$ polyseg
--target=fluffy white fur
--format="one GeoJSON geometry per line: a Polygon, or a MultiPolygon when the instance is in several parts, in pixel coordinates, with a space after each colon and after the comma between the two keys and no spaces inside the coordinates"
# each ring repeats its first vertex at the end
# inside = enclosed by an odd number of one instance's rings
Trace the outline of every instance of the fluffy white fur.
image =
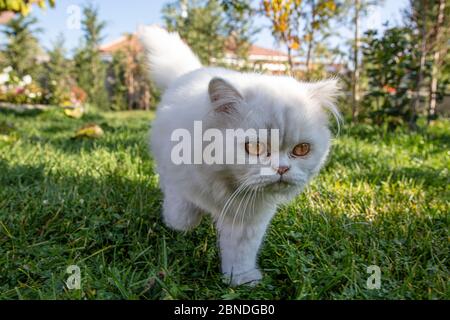
{"type": "Polygon", "coordinates": [[[272,76],[250,73],[241,73],[220,68],[201,67],[198,59],[178,35],[153,26],[140,28],[140,38],[147,51],[153,79],[164,92],[152,129],[151,138],[151,148],[157,164],[161,187],[164,193],[163,218],[166,224],[174,229],[184,231],[192,229],[200,223],[203,214],[211,214],[219,234],[222,271],[233,286],[247,283],[256,284],[263,276],[257,266],[257,254],[267,228],[279,205],[293,199],[324,164],[330,148],[330,133],[328,126],[327,109],[336,117],[340,117],[334,102],[339,91],[336,79],[313,83],[303,83],[286,76],[272,76]],[[175,165],[171,160],[171,150],[176,143],[171,141],[171,134],[175,129],[184,128],[192,132],[194,121],[203,121],[204,128],[217,128],[222,131],[228,128],[280,129],[280,140],[279,165],[291,167],[284,175],[281,183],[279,174],[260,176],[260,165],[175,165]],[[291,152],[295,145],[305,142],[311,144],[311,153],[304,157],[292,157],[291,152]]]}
{"type": "Polygon", "coordinates": [[[168,33],[163,29],[156,26],[150,27],[140,26],[138,32],[141,36],[140,38],[143,44],[151,58],[148,63],[152,72],[152,77],[159,88],[166,89],[176,79],[182,75],[191,71],[201,68],[201,64],[198,58],[192,52],[189,47],[184,44],[177,33],[168,33]]]}

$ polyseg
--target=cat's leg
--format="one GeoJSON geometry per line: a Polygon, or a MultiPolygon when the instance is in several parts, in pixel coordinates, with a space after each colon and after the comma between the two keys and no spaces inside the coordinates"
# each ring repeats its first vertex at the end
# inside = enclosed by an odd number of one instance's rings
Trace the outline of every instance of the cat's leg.
{"type": "Polygon", "coordinates": [[[182,231],[187,231],[191,230],[197,226],[201,223],[202,215],[200,209],[190,202],[184,199],[174,192],[165,193],[164,197],[163,208],[163,219],[166,225],[171,228],[175,230],[182,231]]]}
{"type": "Polygon", "coordinates": [[[217,226],[219,233],[219,237],[222,271],[226,279],[234,286],[245,284],[256,285],[262,279],[262,275],[257,266],[257,255],[265,234],[267,227],[274,212],[262,214],[252,222],[236,225],[229,221],[225,221],[219,226],[217,226]]]}

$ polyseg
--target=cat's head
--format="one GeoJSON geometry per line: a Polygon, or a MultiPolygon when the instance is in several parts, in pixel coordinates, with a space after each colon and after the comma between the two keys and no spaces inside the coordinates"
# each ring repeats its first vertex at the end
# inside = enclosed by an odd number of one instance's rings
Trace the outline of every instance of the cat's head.
{"type": "Polygon", "coordinates": [[[279,77],[257,76],[251,85],[233,84],[231,79],[213,78],[209,84],[209,97],[213,111],[209,126],[224,129],[244,129],[246,136],[232,147],[237,148],[234,152],[244,154],[247,160],[254,164],[227,164],[223,169],[232,177],[237,185],[248,184],[250,188],[283,193],[300,189],[317,173],[324,163],[330,149],[331,137],[329,126],[329,115],[332,114],[339,122],[340,116],[335,105],[335,100],[339,93],[338,81],[334,79],[310,83],[299,82],[290,77],[279,77]],[[260,129],[266,129],[267,137],[259,136],[260,129]],[[247,135],[252,129],[257,132],[256,136],[247,135]],[[277,133],[279,138],[272,139],[277,133]]]}

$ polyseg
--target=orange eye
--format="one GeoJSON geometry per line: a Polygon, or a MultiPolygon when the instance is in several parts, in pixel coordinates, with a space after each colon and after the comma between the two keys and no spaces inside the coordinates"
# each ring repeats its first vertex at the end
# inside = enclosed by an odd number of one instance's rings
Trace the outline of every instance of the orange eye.
{"type": "Polygon", "coordinates": [[[305,156],[310,152],[310,144],[308,143],[301,143],[297,145],[296,145],[292,151],[292,153],[293,155],[298,157],[305,156]]]}
{"type": "Polygon", "coordinates": [[[245,149],[248,154],[251,155],[258,156],[265,152],[266,149],[264,144],[263,143],[255,142],[247,142],[245,145],[245,149]]]}

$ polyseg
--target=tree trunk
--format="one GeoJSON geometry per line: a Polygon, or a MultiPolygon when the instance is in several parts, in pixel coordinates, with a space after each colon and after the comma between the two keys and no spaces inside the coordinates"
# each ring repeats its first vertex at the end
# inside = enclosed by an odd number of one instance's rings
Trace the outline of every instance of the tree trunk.
{"type": "Polygon", "coordinates": [[[294,71],[293,70],[293,66],[292,51],[291,47],[288,44],[287,52],[288,50],[288,61],[290,72],[294,71]]]}
{"type": "Polygon", "coordinates": [[[310,33],[310,35],[311,39],[309,40],[308,45],[306,61],[306,79],[309,80],[310,80],[312,66],[311,61],[311,56],[313,44],[312,43],[312,38],[314,34],[312,30],[310,33]]]}
{"type": "MultiPolygon", "coordinates": [[[[415,92],[411,106],[412,107],[411,114],[409,122],[409,127],[412,129],[416,129],[416,120],[418,108],[420,104],[420,93],[422,85],[423,80],[423,76],[425,65],[427,53],[427,29],[426,27],[427,23],[426,18],[422,20],[421,33],[421,40],[420,59],[420,63],[415,85],[415,92]]],[[[420,18],[423,12],[427,12],[427,0],[421,0],[421,12],[414,12],[418,23],[420,22],[420,18]]]]}
{"type": "Polygon", "coordinates": [[[436,36],[435,51],[433,57],[433,61],[431,75],[431,79],[429,97],[428,118],[427,123],[429,124],[432,119],[436,116],[436,112],[438,81],[438,77],[439,67],[441,56],[441,40],[444,18],[445,4],[445,0],[439,0],[439,7],[436,31],[436,36]]]}
{"type": "Polygon", "coordinates": [[[311,7],[312,12],[311,25],[311,30],[309,34],[308,44],[306,62],[306,80],[310,80],[312,66],[311,63],[311,55],[313,46],[314,32],[314,27],[316,16],[316,10],[315,1],[313,0],[311,6],[312,4],[312,9],[311,7]]]}
{"type": "Polygon", "coordinates": [[[359,63],[359,24],[360,4],[360,0],[355,0],[355,5],[354,28],[354,67],[352,81],[352,121],[355,122],[358,115],[359,95],[359,80],[360,76],[359,63]]]}

